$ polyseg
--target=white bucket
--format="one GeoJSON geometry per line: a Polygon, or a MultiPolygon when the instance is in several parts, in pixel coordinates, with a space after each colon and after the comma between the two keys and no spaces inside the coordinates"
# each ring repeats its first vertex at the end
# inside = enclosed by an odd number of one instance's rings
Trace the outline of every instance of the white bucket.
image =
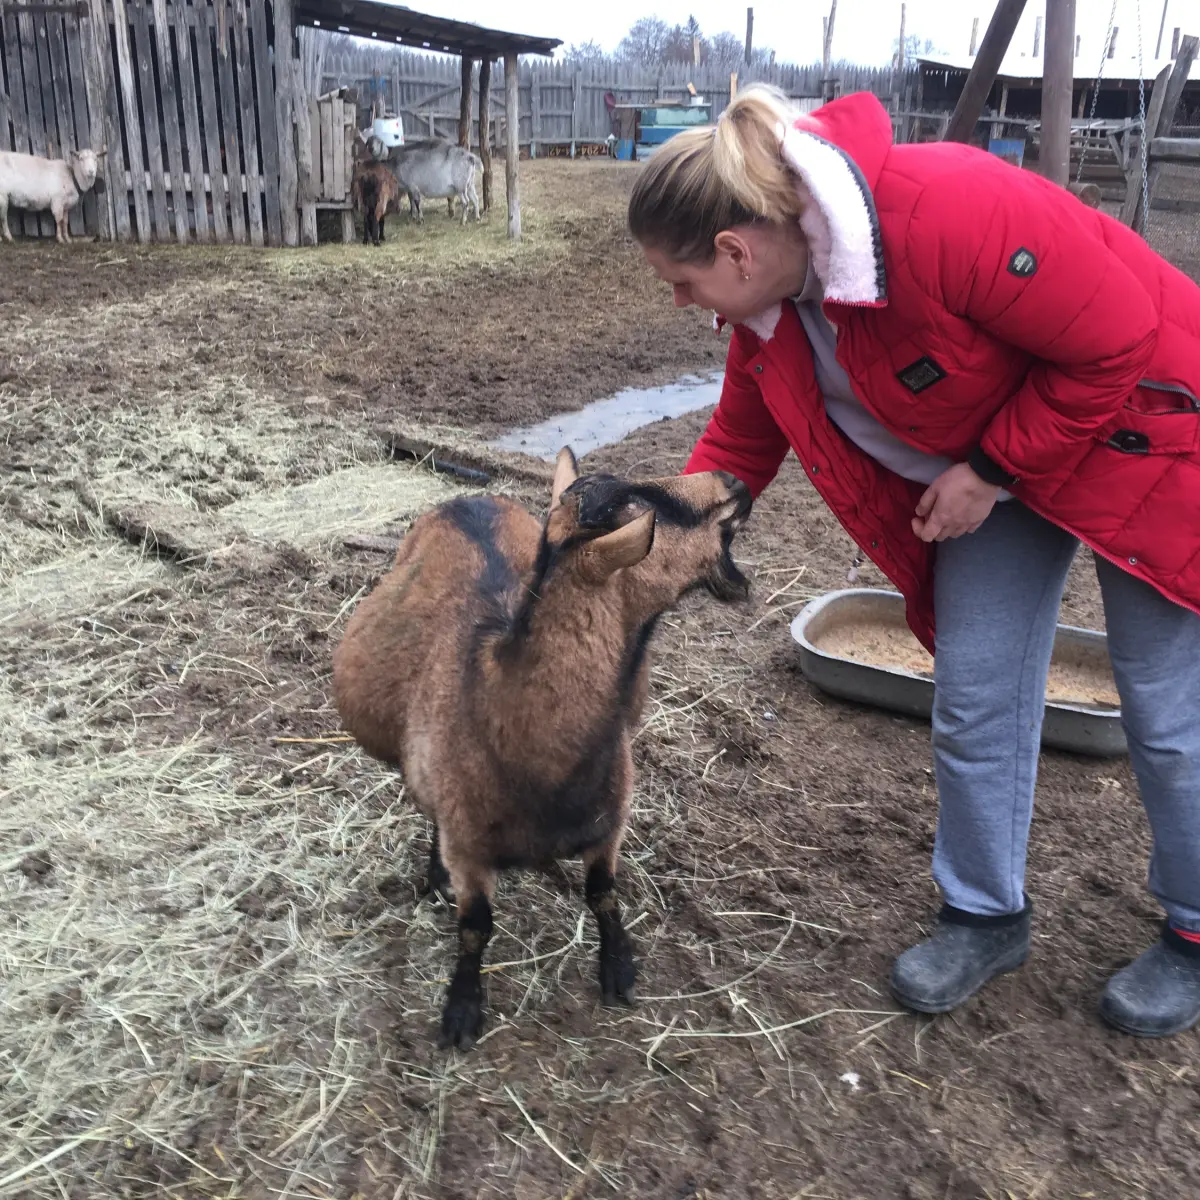
{"type": "Polygon", "coordinates": [[[402,145],[405,141],[402,121],[399,117],[391,118],[378,117],[373,120],[371,133],[389,148],[402,145]]]}

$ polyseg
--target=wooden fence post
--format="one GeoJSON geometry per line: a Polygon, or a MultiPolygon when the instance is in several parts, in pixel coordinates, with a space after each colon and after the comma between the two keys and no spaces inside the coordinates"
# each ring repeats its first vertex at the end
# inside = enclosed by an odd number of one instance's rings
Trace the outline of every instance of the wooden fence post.
{"type": "Polygon", "coordinates": [[[470,144],[473,81],[473,59],[464,54],[461,60],[461,83],[458,134],[458,144],[464,148],[469,148],[470,144]]]}
{"type": "Polygon", "coordinates": [[[534,159],[537,155],[538,144],[542,134],[541,107],[541,87],[535,71],[531,68],[530,77],[530,105],[531,119],[530,158],[534,159]]]}
{"type": "Polygon", "coordinates": [[[280,171],[280,202],[283,244],[292,248],[299,244],[298,194],[298,173],[294,127],[295,76],[291,66],[293,53],[293,23],[292,0],[274,0],[275,28],[274,58],[280,171]]]}
{"type": "Polygon", "coordinates": [[[485,213],[490,210],[492,202],[493,175],[491,149],[491,121],[490,114],[492,61],[486,57],[481,60],[479,78],[479,148],[482,167],[482,202],[485,213]]]}
{"type": "Polygon", "coordinates": [[[507,53],[505,57],[506,165],[506,197],[508,221],[508,237],[512,240],[519,240],[521,236],[521,223],[518,168],[519,158],[519,64],[517,53],[507,53]]]}

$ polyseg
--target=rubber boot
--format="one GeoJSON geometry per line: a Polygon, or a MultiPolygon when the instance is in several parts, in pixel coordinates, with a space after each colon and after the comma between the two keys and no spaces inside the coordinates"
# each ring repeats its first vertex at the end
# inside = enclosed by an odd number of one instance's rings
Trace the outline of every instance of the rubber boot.
{"type": "Polygon", "coordinates": [[[1031,941],[1031,905],[1028,900],[1020,912],[998,917],[979,916],[947,905],[943,906],[932,938],[902,953],[894,964],[890,983],[893,995],[905,1008],[922,1013],[942,1013],[952,1010],[974,994],[993,977],[1014,970],[1023,964],[1028,955],[1031,941]]]}
{"type": "Polygon", "coordinates": [[[1101,998],[1100,1013],[1109,1025],[1125,1033],[1144,1038],[1164,1037],[1185,1031],[1200,1022],[1200,945],[1181,936],[1165,924],[1162,939],[1110,979],[1101,998]]]}

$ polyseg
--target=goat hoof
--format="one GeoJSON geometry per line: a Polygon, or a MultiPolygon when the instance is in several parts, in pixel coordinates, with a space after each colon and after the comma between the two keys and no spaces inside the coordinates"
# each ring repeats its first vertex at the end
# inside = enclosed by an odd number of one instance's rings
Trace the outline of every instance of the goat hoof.
{"type": "Polygon", "coordinates": [[[438,1044],[441,1049],[456,1048],[462,1050],[469,1050],[481,1034],[484,1023],[481,996],[477,995],[453,996],[447,1001],[443,1013],[441,1031],[438,1044]]]}
{"type": "Polygon", "coordinates": [[[625,954],[601,961],[600,970],[601,1002],[606,1007],[614,1007],[619,1005],[632,1006],[636,1003],[635,993],[636,971],[631,954],[625,954]]]}

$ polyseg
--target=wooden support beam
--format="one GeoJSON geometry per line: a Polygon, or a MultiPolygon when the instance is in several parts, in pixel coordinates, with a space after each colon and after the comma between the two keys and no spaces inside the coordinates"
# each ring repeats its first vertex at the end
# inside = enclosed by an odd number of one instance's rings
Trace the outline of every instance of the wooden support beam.
{"type": "Polygon", "coordinates": [[[461,59],[461,83],[458,128],[458,145],[469,150],[472,120],[473,59],[464,54],[461,59]]]}
{"type": "Polygon", "coordinates": [[[490,211],[492,200],[493,173],[492,169],[490,99],[492,61],[485,57],[480,63],[478,108],[479,116],[479,154],[482,165],[482,194],[481,198],[484,212],[490,211]]]}
{"type": "Polygon", "coordinates": [[[1151,140],[1149,149],[1150,161],[1169,161],[1183,163],[1191,163],[1200,160],[1200,138],[1155,137],[1151,140]]]}
{"type": "Polygon", "coordinates": [[[750,66],[752,61],[754,14],[753,7],[747,7],[747,13],[746,32],[744,46],[744,62],[746,66],[750,66]]]}
{"type": "MultiPolygon", "coordinates": [[[[1154,138],[1167,138],[1193,64],[1200,47],[1200,39],[1191,34],[1181,39],[1178,55],[1168,73],[1165,67],[1156,80],[1146,118],[1146,127],[1142,134],[1152,147],[1154,138]]],[[[1141,176],[1139,155],[1133,164],[1125,202],[1120,215],[1121,221],[1144,235],[1143,181],[1141,176]]],[[[1151,162],[1148,167],[1147,176],[1149,198],[1151,202],[1160,164],[1151,162]]]]}
{"type": "Polygon", "coordinates": [[[506,165],[506,196],[508,219],[508,236],[510,240],[519,240],[521,236],[521,222],[518,169],[519,165],[519,61],[516,53],[507,53],[505,57],[506,165]]]}
{"type": "Polygon", "coordinates": [[[1067,186],[1070,172],[1070,142],[1074,70],[1075,0],[1046,0],[1045,53],[1042,96],[1042,122],[1039,164],[1042,175],[1060,186],[1067,186]]]}
{"type": "Polygon", "coordinates": [[[1026,0],[999,0],[955,108],[945,130],[942,140],[964,142],[970,140],[1025,6],[1026,0]]]}

